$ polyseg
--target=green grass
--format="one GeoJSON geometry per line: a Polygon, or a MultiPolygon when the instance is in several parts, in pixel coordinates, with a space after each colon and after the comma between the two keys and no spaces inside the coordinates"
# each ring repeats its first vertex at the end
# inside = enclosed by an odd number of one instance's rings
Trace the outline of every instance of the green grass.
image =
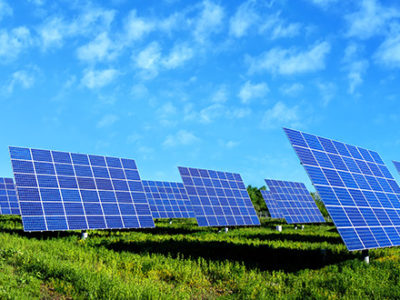
{"type": "Polygon", "coordinates": [[[294,230],[293,226],[284,225],[281,234],[273,229],[278,221],[264,220],[259,228],[236,228],[224,233],[212,228],[199,228],[193,220],[174,220],[172,226],[165,221],[157,222],[157,228],[150,230],[112,231],[91,231],[87,240],[81,242],[79,232],[23,233],[20,217],[0,216],[0,299],[139,299],[177,299],[233,298],[246,299],[273,298],[296,299],[314,298],[331,299],[400,298],[400,252],[398,248],[378,249],[370,252],[371,264],[362,263],[360,252],[348,252],[332,224],[318,225],[307,225],[304,230],[294,230]],[[325,256],[320,249],[325,249],[325,256]]]}

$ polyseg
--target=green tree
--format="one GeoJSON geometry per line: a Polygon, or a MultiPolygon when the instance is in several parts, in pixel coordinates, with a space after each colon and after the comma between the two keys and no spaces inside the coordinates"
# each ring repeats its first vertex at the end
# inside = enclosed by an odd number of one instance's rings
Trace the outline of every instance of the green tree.
{"type": "Polygon", "coordinates": [[[316,203],[318,207],[325,219],[328,218],[328,219],[330,218],[326,208],[323,202],[317,192],[312,192],[310,193],[316,203]]]}
{"type": "Polygon", "coordinates": [[[267,209],[266,205],[261,193],[261,190],[266,190],[266,187],[264,186],[260,187],[262,188],[253,187],[252,185],[248,185],[247,190],[251,200],[257,212],[264,211],[268,210],[267,209]]]}

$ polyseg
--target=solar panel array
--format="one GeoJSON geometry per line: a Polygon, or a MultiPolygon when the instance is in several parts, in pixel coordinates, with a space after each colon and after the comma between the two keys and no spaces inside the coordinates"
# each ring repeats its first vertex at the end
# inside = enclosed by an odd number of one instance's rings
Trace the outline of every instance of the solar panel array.
{"type": "Polygon", "coordinates": [[[201,169],[178,167],[184,185],[192,205],[199,226],[231,226],[260,225],[260,223],[255,210],[242,179],[240,174],[201,169]]]}
{"type": "Polygon", "coordinates": [[[290,129],[284,129],[292,145],[318,192],[348,249],[353,250],[359,250],[400,245],[400,188],[387,168],[378,153],[373,151],[290,129]]]}
{"type": "Polygon", "coordinates": [[[393,160],[393,164],[394,164],[396,169],[398,172],[399,174],[400,172],[400,162],[394,161],[393,160]]]}
{"type": "Polygon", "coordinates": [[[70,230],[131,228],[154,227],[154,223],[139,174],[134,160],[83,154],[15,147],[9,147],[23,223],[24,231],[70,230]]]}
{"type": "Polygon", "coordinates": [[[193,209],[183,184],[175,182],[149,181],[142,180],[153,218],[193,218],[195,217],[193,209]]]}
{"type": "Polygon", "coordinates": [[[12,178],[0,178],[0,214],[3,215],[20,215],[18,200],[15,187],[14,182],[12,178]]]}
{"type": "Polygon", "coordinates": [[[277,180],[269,180],[265,180],[274,198],[277,202],[287,223],[291,224],[304,223],[318,223],[325,222],[325,220],[318,208],[314,200],[303,183],[277,180]]]}
{"type": "Polygon", "coordinates": [[[279,206],[279,205],[278,201],[274,199],[273,194],[269,191],[265,190],[261,190],[261,193],[264,200],[266,204],[271,217],[272,218],[274,218],[279,219],[284,217],[279,206]]]}

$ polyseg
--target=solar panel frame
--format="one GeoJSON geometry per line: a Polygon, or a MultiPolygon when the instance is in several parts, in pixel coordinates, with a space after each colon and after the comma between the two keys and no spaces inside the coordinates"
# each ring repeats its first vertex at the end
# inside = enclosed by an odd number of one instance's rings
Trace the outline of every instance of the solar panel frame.
{"type": "Polygon", "coordinates": [[[194,168],[178,167],[179,172],[191,203],[199,226],[203,227],[208,226],[249,226],[260,225],[260,222],[242,179],[240,175],[241,174],[194,168]]]}
{"type": "Polygon", "coordinates": [[[260,190],[263,198],[265,202],[269,212],[271,218],[278,219],[284,218],[283,214],[279,206],[279,204],[277,200],[276,200],[271,192],[267,190],[260,190]]]}
{"type": "Polygon", "coordinates": [[[0,215],[20,215],[20,211],[19,206],[18,199],[14,182],[15,181],[11,178],[2,177],[1,179],[0,177],[0,215]]]}
{"type": "Polygon", "coordinates": [[[325,205],[338,231],[349,251],[380,248],[400,245],[400,188],[378,153],[374,151],[333,140],[305,133],[295,130],[283,128],[297,155],[325,205]]]}
{"type": "Polygon", "coordinates": [[[154,181],[146,180],[142,180],[143,184],[153,218],[194,218],[195,216],[192,206],[185,189],[183,183],[177,182],[154,181]]]}
{"type": "Polygon", "coordinates": [[[311,223],[321,223],[326,222],[324,218],[306,187],[303,183],[268,179],[265,180],[273,196],[279,204],[283,216],[288,224],[311,223]]]}
{"type": "Polygon", "coordinates": [[[33,148],[17,147],[10,146],[9,150],[14,174],[22,219],[25,231],[54,231],[100,229],[151,228],[155,226],[135,161],[130,159],[47,150],[33,148]]]}

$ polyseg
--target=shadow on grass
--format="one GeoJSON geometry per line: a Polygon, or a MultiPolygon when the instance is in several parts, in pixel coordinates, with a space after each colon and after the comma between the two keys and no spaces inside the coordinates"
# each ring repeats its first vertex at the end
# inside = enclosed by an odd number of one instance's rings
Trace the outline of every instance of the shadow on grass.
{"type": "Polygon", "coordinates": [[[174,240],[160,241],[121,241],[113,242],[108,240],[104,240],[96,246],[103,246],[109,249],[117,252],[121,252],[125,251],[135,253],[161,254],[175,258],[179,257],[195,259],[199,258],[203,258],[207,260],[222,261],[226,260],[243,263],[248,268],[256,268],[265,271],[282,270],[286,272],[295,272],[304,269],[318,269],[328,265],[333,264],[350,259],[353,259],[358,256],[349,252],[340,253],[340,254],[325,250],[325,254],[320,250],[310,250],[279,248],[273,248],[266,245],[253,246],[255,245],[236,244],[222,241],[178,241],[174,240]]]}
{"type": "Polygon", "coordinates": [[[247,239],[253,239],[263,241],[268,241],[266,240],[274,241],[278,240],[285,241],[301,242],[318,243],[327,242],[331,244],[342,244],[343,242],[339,236],[335,237],[330,236],[326,237],[322,235],[301,234],[293,233],[284,233],[265,233],[245,234],[240,236],[247,239]]]}

